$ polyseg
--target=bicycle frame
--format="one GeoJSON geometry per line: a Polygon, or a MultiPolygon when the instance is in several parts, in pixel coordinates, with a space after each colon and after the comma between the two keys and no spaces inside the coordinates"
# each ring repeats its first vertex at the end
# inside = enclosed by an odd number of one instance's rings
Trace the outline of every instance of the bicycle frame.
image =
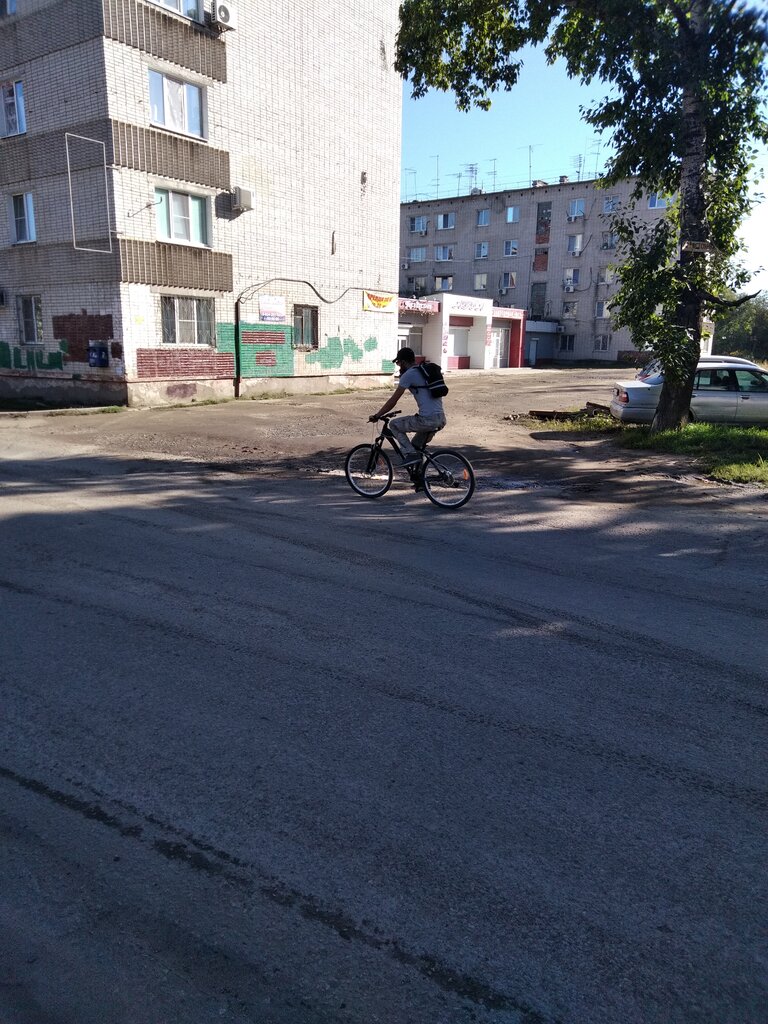
{"type": "MultiPolygon", "coordinates": [[[[396,453],[402,460],[403,452],[389,426],[389,420],[399,414],[401,410],[395,410],[378,418],[383,421],[380,433],[374,441],[368,470],[372,472],[375,466],[377,457],[386,439],[396,453]]],[[[425,448],[417,449],[424,457],[424,461],[419,465],[402,467],[407,470],[409,477],[413,480],[422,473],[426,464],[434,462],[425,444],[425,448]]]]}

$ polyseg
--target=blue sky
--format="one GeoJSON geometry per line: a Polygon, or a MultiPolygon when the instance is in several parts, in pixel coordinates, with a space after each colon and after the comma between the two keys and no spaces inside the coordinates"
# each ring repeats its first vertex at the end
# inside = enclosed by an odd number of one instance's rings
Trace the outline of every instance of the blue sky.
{"type": "MultiPolygon", "coordinates": [[[[411,100],[408,84],[404,87],[401,193],[402,200],[429,199],[468,193],[473,183],[487,191],[527,186],[533,178],[554,182],[563,174],[574,180],[596,177],[610,152],[608,139],[601,140],[581,118],[580,107],[588,107],[603,97],[599,85],[583,86],[569,79],[560,65],[548,67],[540,51],[528,50],[518,84],[508,93],[496,94],[490,111],[458,112],[450,95],[432,92],[421,100],[411,100]]],[[[768,151],[761,162],[764,168],[762,189],[767,196],[743,227],[744,262],[753,272],[765,267],[754,279],[749,290],[768,286],[768,151]]]]}

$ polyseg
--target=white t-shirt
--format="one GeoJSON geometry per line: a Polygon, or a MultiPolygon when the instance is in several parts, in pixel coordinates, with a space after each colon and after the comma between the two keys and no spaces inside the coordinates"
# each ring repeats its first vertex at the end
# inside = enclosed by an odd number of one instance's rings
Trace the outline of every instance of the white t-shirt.
{"type": "Polygon", "coordinates": [[[416,365],[408,369],[400,375],[398,382],[399,387],[409,390],[416,400],[419,414],[425,416],[444,415],[442,399],[431,395],[424,375],[416,365]]]}

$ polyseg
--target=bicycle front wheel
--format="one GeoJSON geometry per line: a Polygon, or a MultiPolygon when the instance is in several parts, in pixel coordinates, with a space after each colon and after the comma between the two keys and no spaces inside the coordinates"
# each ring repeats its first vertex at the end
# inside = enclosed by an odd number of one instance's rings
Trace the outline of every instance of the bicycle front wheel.
{"type": "Polygon", "coordinates": [[[352,449],[345,460],[345,474],[350,485],[359,495],[373,499],[384,495],[391,486],[393,478],[393,468],[387,453],[373,444],[361,444],[352,449]]]}
{"type": "Polygon", "coordinates": [[[424,468],[423,482],[425,491],[429,500],[439,507],[449,509],[458,509],[468,502],[475,490],[475,478],[473,469],[469,461],[457,451],[441,450],[432,453],[424,468]]]}

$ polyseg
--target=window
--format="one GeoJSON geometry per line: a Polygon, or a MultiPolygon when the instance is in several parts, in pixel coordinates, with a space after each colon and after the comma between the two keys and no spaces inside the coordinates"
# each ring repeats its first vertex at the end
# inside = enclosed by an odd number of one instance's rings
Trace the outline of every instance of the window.
{"type": "Polygon", "coordinates": [[[506,210],[506,223],[518,223],[520,219],[520,208],[517,206],[509,206],[506,210]]]}
{"type": "Polygon", "coordinates": [[[43,334],[42,307],[40,295],[18,295],[17,300],[17,313],[21,343],[25,345],[42,343],[44,339],[43,334]]]}
{"type": "Polygon", "coordinates": [[[602,300],[598,300],[595,305],[595,318],[604,319],[609,317],[609,302],[602,300]]]}
{"type": "Polygon", "coordinates": [[[427,220],[426,216],[409,217],[409,229],[412,234],[416,232],[423,233],[427,231],[427,220]]]}
{"type": "Polygon", "coordinates": [[[614,271],[612,267],[606,267],[598,268],[598,284],[611,284],[614,280],[614,271]]]}
{"type": "Polygon", "coordinates": [[[605,214],[614,212],[619,208],[620,200],[618,196],[611,196],[605,198],[603,202],[603,212],[605,214]]]}
{"type": "Polygon", "coordinates": [[[451,291],[453,287],[453,276],[435,276],[435,289],[439,291],[451,291]]]}
{"type": "Polygon", "coordinates": [[[12,14],[16,12],[16,0],[0,0],[0,16],[12,14]]]}
{"type": "Polygon", "coordinates": [[[708,369],[697,372],[694,387],[697,390],[736,390],[736,385],[731,370],[712,370],[708,369]]]}
{"type": "Polygon", "coordinates": [[[608,334],[600,334],[595,337],[594,350],[603,352],[609,350],[611,341],[611,336],[608,334]]]}
{"type": "Polygon", "coordinates": [[[532,318],[539,318],[548,315],[548,304],[546,301],[546,282],[537,282],[530,285],[530,302],[529,311],[532,318]]]}
{"type": "Polygon", "coordinates": [[[490,223],[490,209],[482,209],[477,211],[477,218],[476,223],[478,227],[483,226],[488,226],[490,223]]]}
{"type": "Polygon", "coordinates": [[[578,310],[578,301],[567,301],[563,303],[563,308],[562,317],[572,319],[576,317],[578,310]]]}
{"type": "Polygon", "coordinates": [[[11,196],[11,236],[14,243],[34,242],[36,238],[33,198],[31,193],[24,193],[11,196]]]}
{"type": "Polygon", "coordinates": [[[560,336],[559,349],[562,352],[573,352],[575,345],[575,335],[571,334],[564,334],[560,336]]]}
{"type": "Polygon", "coordinates": [[[483,290],[487,289],[487,274],[485,273],[474,274],[474,290],[483,290]]]}
{"type": "Polygon", "coordinates": [[[580,255],[583,247],[583,234],[575,234],[573,235],[568,235],[567,250],[570,255],[580,255]]]}
{"type": "Polygon", "coordinates": [[[602,232],[602,239],[601,248],[604,250],[612,250],[616,248],[618,241],[618,236],[612,232],[602,232]]]}
{"type": "Polygon", "coordinates": [[[441,245],[443,246],[434,246],[434,255],[435,261],[441,262],[444,261],[451,261],[454,257],[454,246],[441,245]]]}
{"type": "Polygon", "coordinates": [[[579,268],[566,268],[564,272],[564,287],[568,288],[572,288],[578,285],[580,280],[580,272],[579,268]]]}
{"type": "Polygon", "coordinates": [[[757,371],[735,369],[734,372],[740,392],[764,391],[768,390],[768,374],[757,371]]]}
{"type": "Polygon", "coordinates": [[[665,209],[668,204],[668,197],[658,193],[651,193],[648,198],[648,209],[665,209]]]}
{"type": "Polygon", "coordinates": [[[420,296],[426,293],[426,288],[427,280],[426,276],[409,276],[407,279],[407,290],[416,296],[420,296]]]}
{"type": "Polygon", "coordinates": [[[152,0],[155,4],[175,11],[187,17],[197,20],[202,20],[200,16],[200,4],[199,0],[152,0]]]}
{"type": "Polygon", "coordinates": [[[203,136],[203,91],[200,87],[172,78],[154,70],[149,70],[150,114],[152,123],[161,125],[167,128],[201,137],[203,136]]]}
{"type": "Polygon", "coordinates": [[[516,288],[516,272],[503,272],[501,276],[501,288],[516,288]]]}
{"type": "Polygon", "coordinates": [[[552,205],[551,201],[537,203],[536,241],[541,243],[549,241],[550,233],[552,209],[552,205]]]}
{"type": "Polygon", "coordinates": [[[174,192],[163,189],[155,189],[158,237],[165,240],[182,241],[200,245],[208,245],[207,201],[204,197],[174,192]]]}
{"type": "Polygon", "coordinates": [[[585,205],[585,199],[574,199],[569,202],[568,211],[568,216],[571,220],[584,217],[585,205]]]}
{"type": "Polygon", "coordinates": [[[479,242],[475,244],[475,259],[483,259],[488,258],[489,250],[489,242],[479,242]]]}
{"type": "Polygon", "coordinates": [[[506,240],[504,243],[504,256],[507,257],[518,256],[518,240],[506,240]]]}
{"type": "Polygon", "coordinates": [[[214,316],[214,300],[209,298],[161,296],[162,341],[166,344],[193,345],[214,345],[215,339],[214,316]]]}
{"type": "Polygon", "coordinates": [[[413,263],[424,262],[426,261],[427,249],[423,246],[419,247],[411,247],[407,249],[407,257],[408,261],[413,263]]]}
{"type": "Polygon", "coordinates": [[[452,212],[444,214],[437,214],[436,223],[437,230],[446,230],[455,228],[455,213],[452,212]]]}
{"type": "Polygon", "coordinates": [[[0,138],[25,133],[26,127],[23,88],[21,81],[7,82],[0,84],[0,138]]]}
{"type": "Polygon", "coordinates": [[[298,305],[294,307],[293,323],[294,321],[293,347],[301,349],[317,349],[319,344],[318,319],[318,307],[305,305],[298,305]]]}

